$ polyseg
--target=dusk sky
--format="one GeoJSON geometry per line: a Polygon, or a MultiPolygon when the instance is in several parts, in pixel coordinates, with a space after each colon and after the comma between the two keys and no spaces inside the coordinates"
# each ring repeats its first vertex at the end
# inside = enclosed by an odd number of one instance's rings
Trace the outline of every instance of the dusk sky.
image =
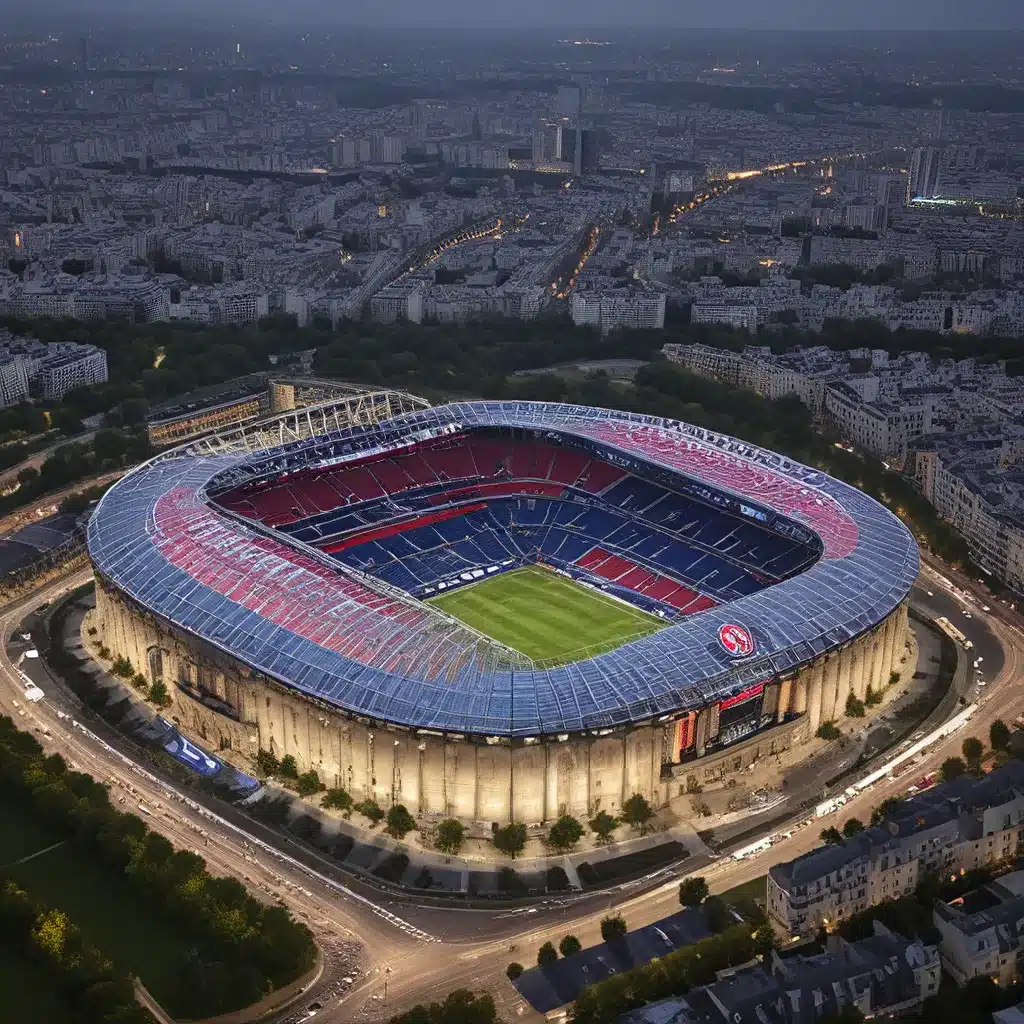
{"type": "MultiPolygon", "coordinates": [[[[546,0],[518,0],[514,3],[482,3],[478,0],[290,0],[285,4],[275,0],[53,0],[45,8],[81,14],[107,11],[159,17],[204,16],[226,19],[257,14],[277,22],[311,20],[373,26],[566,27],[607,26],[778,29],[852,29],[872,31],[887,29],[1024,29],[1024,4],[1019,0],[867,0],[851,6],[810,0],[736,0],[725,6],[685,0],[564,0],[556,4],[546,0]]],[[[29,13],[20,3],[0,3],[12,15],[29,13]]]]}

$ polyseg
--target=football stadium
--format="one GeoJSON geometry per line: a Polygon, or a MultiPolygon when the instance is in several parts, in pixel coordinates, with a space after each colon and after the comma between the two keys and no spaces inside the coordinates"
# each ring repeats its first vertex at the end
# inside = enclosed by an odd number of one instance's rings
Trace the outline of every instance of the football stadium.
{"type": "Polygon", "coordinates": [[[394,392],[373,414],[349,419],[319,410],[291,414],[289,430],[266,424],[173,448],[134,470],[106,493],[88,524],[88,544],[97,582],[96,623],[104,643],[150,681],[164,680],[174,699],[166,714],[188,735],[245,763],[263,748],[361,799],[403,804],[415,814],[530,823],[616,810],[635,792],[662,806],[708,765],[738,772],[760,757],[810,741],[822,723],[843,719],[848,699],[883,690],[906,656],[908,594],[918,572],[917,544],[899,520],[857,489],[772,452],[685,423],[602,409],[532,402],[473,402],[438,406],[394,392]]]}

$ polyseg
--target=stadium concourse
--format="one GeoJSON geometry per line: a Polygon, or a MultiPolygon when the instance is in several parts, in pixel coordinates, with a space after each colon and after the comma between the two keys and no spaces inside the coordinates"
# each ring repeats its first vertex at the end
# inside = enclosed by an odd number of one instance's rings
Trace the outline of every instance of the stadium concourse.
{"type": "Polygon", "coordinates": [[[540,403],[491,401],[425,409],[255,452],[205,441],[166,452],[132,472],[106,494],[89,523],[88,544],[97,579],[97,622],[107,646],[149,679],[172,683],[173,717],[183,730],[245,762],[266,748],[361,799],[474,820],[541,822],[565,813],[614,812],[635,792],[661,806],[683,788],[675,781],[714,764],[738,771],[757,758],[810,740],[822,722],[843,718],[848,699],[883,689],[906,656],[907,597],[919,569],[916,544],[898,519],[860,491],[776,454],[684,424],[614,411],[540,403]]]}

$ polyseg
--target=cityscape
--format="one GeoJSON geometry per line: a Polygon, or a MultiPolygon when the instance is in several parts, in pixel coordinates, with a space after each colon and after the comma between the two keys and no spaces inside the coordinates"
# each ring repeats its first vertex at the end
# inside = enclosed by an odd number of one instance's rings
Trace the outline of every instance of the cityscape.
{"type": "Polygon", "coordinates": [[[0,40],[0,893],[0,1021],[231,1024],[851,1024],[872,1018],[979,1024],[1024,1022],[1024,13],[1004,0],[817,10],[799,0],[718,10],[651,0],[489,8],[454,0],[274,4],[61,0],[52,8],[10,10],[0,40]]]}

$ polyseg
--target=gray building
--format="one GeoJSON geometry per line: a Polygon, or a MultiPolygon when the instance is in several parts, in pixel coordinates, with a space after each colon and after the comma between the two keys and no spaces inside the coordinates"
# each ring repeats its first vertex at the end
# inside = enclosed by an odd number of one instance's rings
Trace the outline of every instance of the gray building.
{"type": "Polygon", "coordinates": [[[936,947],[897,935],[875,921],[873,935],[856,943],[831,935],[823,952],[814,955],[773,953],[770,967],[750,966],[720,973],[716,983],[693,989],[685,995],[654,1003],[621,1016],[619,1024],[812,1024],[852,1006],[868,1017],[903,1013],[921,1005],[924,1000],[938,992],[941,965],[936,947]]]}

